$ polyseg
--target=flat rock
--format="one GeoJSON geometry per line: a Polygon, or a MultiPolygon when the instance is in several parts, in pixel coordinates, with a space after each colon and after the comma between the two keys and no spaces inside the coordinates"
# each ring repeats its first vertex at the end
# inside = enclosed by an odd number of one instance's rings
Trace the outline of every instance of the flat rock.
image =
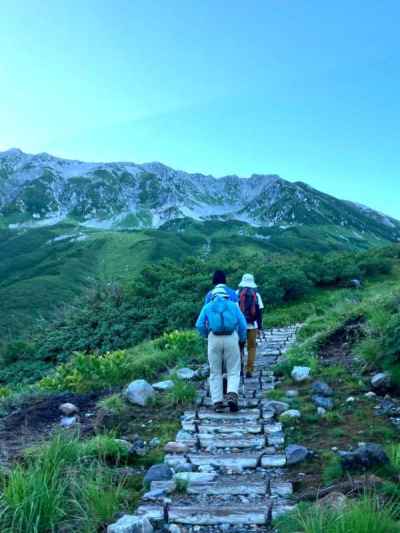
{"type": "Polygon", "coordinates": [[[298,410],[294,409],[290,409],[284,412],[280,415],[280,419],[290,418],[294,419],[302,417],[301,416],[301,412],[298,410]]]}
{"type": "Polygon", "coordinates": [[[258,423],[240,424],[215,424],[203,422],[197,426],[200,434],[208,433],[213,434],[239,434],[243,435],[248,434],[260,434],[262,431],[262,425],[258,423]]]}
{"type": "Polygon", "coordinates": [[[286,462],[286,456],[282,454],[277,454],[275,455],[263,455],[261,459],[261,466],[265,468],[274,467],[280,467],[285,466],[286,462]]]}
{"type": "Polygon", "coordinates": [[[257,465],[260,455],[260,453],[256,454],[237,453],[233,454],[220,454],[216,455],[208,454],[189,454],[189,459],[192,464],[196,466],[205,465],[209,464],[214,467],[223,467],[237,470],[249,468],[250,469],[255,469],[257,465]]]}
{"type": "Polygon", "coordinates": [[[146,517],[150,522],[161,522],[164,518],[164,507],[160,505],[145,504],[138,507],[136,511],[137,515],[146,517]]]}
{"type": "Polygon", "coordinates": [[[189,368],[180,368],[176,373],[177,377],[180,379],[187,380],[191,380],[195,378],[196,374],[197,373],[193,370],[189,368]]]}
{"type": "Polygon", "coordinates": [[[181,453],[186,453],[189,451],[189,447],[183,442],[168,442],[164,447],[164,451],[167,453],[174,453],[172,454],[181,453]]]}
{"type": "Polygon", "coordinates": [[[107,527],[107,533],[153,533],[154,529],[149,521],[146,517],[141,517],[133,515],[124,515],[116,522],[112,524],[107,527]]]}
{"type": "Polygon", "coordinates": [[[208,448],[211,446],[214,448],[229,448],[252,449],[262,449],[265,445],[265,436],[249,436],[251,437],[243,436],[237,437],[233,435],[219,435],[219,436],[207,434],[199,434],[198,436],[201,448],[208,448]]]}
{"type": "Polygon", "coordinates": [[[158,391],[164,391],[172,389],[174,386],[174,382],[171,380],[164,380],[166,381],[162,381],[152,384],[153,389],[157,390],[158,391]]]}
{"type": "Polygon", "coordinates": [[[187,493],[199,495],[203,494],[212,495],[266,495],[267,491],[267,486],[266,482],[254,482],[247,480],[241,483],[240,481],[236,480],[233,482],[229,482],[225,481],[221,482],[214,482],[203,485],[192,485],[188,487],[187,493]]]}
{"type": "Polygon", "coordinates": [[[282,401],[272,400],[265,400],[263,401],[262,402],[262,406],[263,410],[269,411],[273,411],[275,414],[279,415],[290,408],[290,405],[287,403],[282,401]]]}
{"type": "Polygon", "coordinates": [[[217,477],[217,472],[182,472],[175,474],[174,479],[188,483],[188,485],[203,485],[208,484],[214,481],[217,477]]]}
{"type": "Polygon", "coordinates": [[[283,498],[290,497],[293,493],[293,486],[291,482],[282,481],[276,480],[271,480],[270,484],[270,488],[271,496],[275,496],[283,498]]]}
{"type": "Polygon", "coordinates": [[[174,523],[190,525],[219,525],[223,524],[238,525],[263,525],[267,523],[269,514],[269,510],[266,504],[264,509],[260,508],[258,509],[253,506],[236,505],[231,507],[219,506],[171,506],[169,509],[169,520],[174,523]]]}
{"type": "Polygon", "coordinates": [[[163,494],[168,494],[173,493],[176,489],[176,483],[174,479],[170,479],[172,480],[159,481],[155,481],[151,482],[151,491],[161,490],[165,493],[163,494]]]}
{"type": "Polygon", "coordinates": [[[223,420],[227,421],[231,420],[247,422],[248,421],[255,421],[260,418],[261,414],[259,409],[243,409],[236,413],[217,413],[211,410],[199,409],[198,414],[198,418],[201,420],[207,419],[210,420],[223,420]]]}
{"type": "Polygon", "coordinates": [[[166,454],[164,458],[164,460],[165,464],[174,469],[175,469],[179,466],[184,465],[188,462],[185,456],[181,454],[166,454]]]}

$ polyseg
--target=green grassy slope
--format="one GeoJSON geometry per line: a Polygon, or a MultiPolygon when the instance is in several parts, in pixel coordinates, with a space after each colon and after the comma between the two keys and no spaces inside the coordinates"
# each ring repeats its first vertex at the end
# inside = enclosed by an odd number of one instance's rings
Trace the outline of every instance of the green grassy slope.
{"type": "Polygon", "coordinates": [[[256,252],[281,253],[359,249],[382,245],[387,242],[368,235],[356,235],[353,231],[333,226],[299,226],[287,228],[254,228],[244,223],[215,221],[200,223],[188,220],[181,220],[170,223],[157,230],[98,230],[83,228],[71,223],[62,223],[54,226],[14,231],[0,228],[0,338],[19,333],[30,327],[37,317],[49,315],[56,307],[69,302],[86,287],[96,280],[115,280],[122,281],[134,278],[144,265],[166,258],[178,260],[191,255],[199,257],[213,256],[232,257],[238,252],[251,254],[256,252]]]}

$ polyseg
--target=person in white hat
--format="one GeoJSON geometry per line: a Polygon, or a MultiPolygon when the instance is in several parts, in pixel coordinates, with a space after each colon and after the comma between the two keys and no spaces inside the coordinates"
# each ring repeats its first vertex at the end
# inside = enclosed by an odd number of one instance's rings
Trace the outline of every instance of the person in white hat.
{"type": "Polygon", "coordinates": [[[253,274],[247,273],[242,276],[242,279],[239,284],[238,296],[239,298],[239,306],[247,321],[247,347],[248,355],[246,367],[246,377],[251,377],[253,373],[256,354],[256,346],[257,332],[262,329],[262,310],[264,307],[260,293],[258,291],[253,274]]]}
{"type": "Polygon", "coordinates": [[[196,323],[196,328],[202,336],[208,339],[208,356],[210,368],[210,386],[211,398],[215,409],[218,413],[226,408],[223,402],[223,379],[222,370],[224,363],[227,371],[227,402],[231,412],[238,412],[238,393],[240,381],[241,364],[239,347],[245,345],[247,334],[247,323],[237,303],[231,301],[225,288],[217,286],[211,293],[212,301],[204,305],[196,323]]]}

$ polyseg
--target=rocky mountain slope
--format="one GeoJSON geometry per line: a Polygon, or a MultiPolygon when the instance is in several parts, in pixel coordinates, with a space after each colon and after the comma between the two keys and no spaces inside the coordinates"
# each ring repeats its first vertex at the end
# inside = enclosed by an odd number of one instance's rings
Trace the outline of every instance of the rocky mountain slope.
{"type": "Polygon", "coordinates": [[[191,219],[196,221],[233,220],[247,223],[254,227],[273,227],[284,228],[305,225],[332,225],[352,231],[357,235],[369,234],[381,239],[400,240],[400,222],[358,204],[340,200],[318,191],[301,182],[291,183],[275,175],[253,175],[249,178],[227,176],[219,179],[201,174],[192,174],[176,170],[159,163],[136,164],[132,163],[86,163],[58,158],[45,153],[34,155],[26,154],[16,148],[0,153],[0,226],[12,228],[47,225],[63,221],[73,221],[83,226],[106,229],[127,228],[131,229],[157,228],[168,222],[180,219],[191,219]]]}

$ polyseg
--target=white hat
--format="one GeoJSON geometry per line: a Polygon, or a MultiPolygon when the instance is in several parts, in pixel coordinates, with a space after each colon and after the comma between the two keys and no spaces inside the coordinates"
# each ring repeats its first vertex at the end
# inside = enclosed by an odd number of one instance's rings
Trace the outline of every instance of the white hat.
{"type": "Polygon", "coordinates": [[[211,293],[212,299],[217,298],[215,297],[229,298],[229,296],[227,292],[223,286],[219,285],[217,285],[212,291],[211,293]]]}
{"type": "Polygon", "coordinates": [[[239,287],[244,288],[257,288],[257,286],[255,282],[254,277],[252,274],[247,273],[242,276],[242,279],[239,284],[239,287]]]}

